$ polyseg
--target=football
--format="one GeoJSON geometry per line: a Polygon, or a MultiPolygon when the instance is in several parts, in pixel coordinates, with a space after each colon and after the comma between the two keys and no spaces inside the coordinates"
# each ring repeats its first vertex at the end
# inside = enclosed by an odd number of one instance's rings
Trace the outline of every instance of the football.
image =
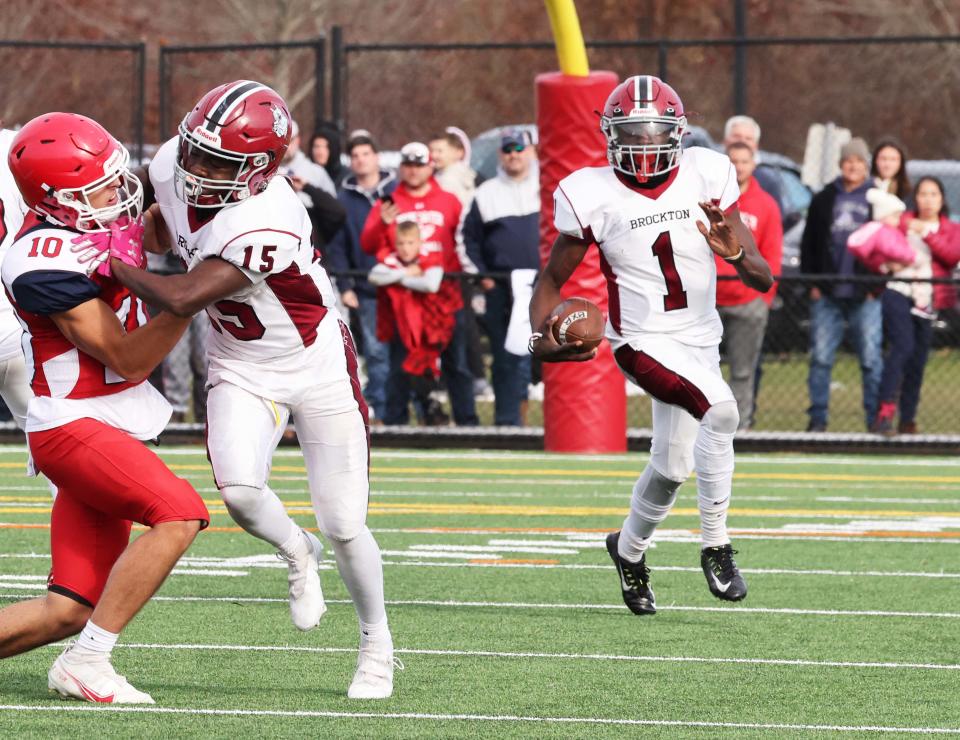
{"type": "Polygon", "coordinates": [[[603,339],[605,326],[605,319],[600,309],[593,303],[581,297],[574,297],[563,301],[551,312],[551,316],[559,317],[552,327],[554,336],[558,343],[563,344],[570,342],[583,341],[583,351],[588,351],[598,346],[603,339]]]}

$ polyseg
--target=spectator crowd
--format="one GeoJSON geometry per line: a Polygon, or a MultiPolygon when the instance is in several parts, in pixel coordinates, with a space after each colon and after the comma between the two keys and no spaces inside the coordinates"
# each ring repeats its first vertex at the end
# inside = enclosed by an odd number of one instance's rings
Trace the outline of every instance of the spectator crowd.
{"type": "MultiPolygon", "coordinates": [[[[507,130],[500,136],[497,174],[486,181],[470,167],[470,139],[455,126],[403,146],[396,172],[382,166],[376,137],[367,130],[352,131],[343,142],[335,125],[323,123],[307,142],[294,122],[290,151],[280,170],[289,179],[312,217],[316,247],[335,281],[344,315],[348,315],[364,361],[364,392],[374,424],[478,425],[476,397],[493,389],[494,425],[525,425],[529,389],[540,373],[528,354],[508,350],[508,327],[526,307],[539,266],[539,174],[534,142],[525,130],[507,130]],[[484,336],[489,345],[489,377],[481,348],[484,336]]],[[[854,137],[839,150],[839,176],[812,197],[800,242],[800,269],[813,279],[805,288],[810,310],[807,432],[828,429],[832,370],[845,338],[859,360],[865,429],[880,434],[913,433],[936,312],[953,307],[958,299],[953,284],[930,280],[950,277],[960,258],[960,225],[950,220],[942,183],[932,176],[909,182],[904,149],[894,138],[883,139],[871,151],[865,141],[854,137]]],[[[767,325],[777,286],[764,295],[736,281],[734,268],[717,257],[717,308],[724,326],[723,354],[739,409],[740,429],[750,429],[756,421],[767,325]]],[[[776,276],[783,258],[785,195],[776,167],[763,161],[758,122],[736,115],[725,124],[723,146],[737,174],[740,215],[776,276]]],[[[202,422],[205,369],[201,348],[208,325],[200,313],[157,377],[181,421],[189,415],[202,422]]],[[[160,260],[150,269],[176,273],[181,267],[160,260]]]]}

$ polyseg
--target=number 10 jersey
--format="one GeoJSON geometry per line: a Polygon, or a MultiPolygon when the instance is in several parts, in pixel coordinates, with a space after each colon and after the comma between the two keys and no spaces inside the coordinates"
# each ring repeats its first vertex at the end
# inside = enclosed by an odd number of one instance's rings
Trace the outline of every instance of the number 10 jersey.
{"type": "Polygon", "coordinates": [[[264,192],[219,210],[193,209],[178,199],[174,191],[174,166],[178,143],[176,137],[163,145],[150,165],[150,178],[176,253],[190,270],[207,258],[222,258],[244,273],[251,285],[207,307],[212,329],[208,338],[209,385],[226,380],[252,393],[275,401],[288,402],[307,386],[338,380],[344,375],[342,342],[332,285],[311,243],[311,223],[307,212],[285,177],[274,177],[264,192]]]}
{"type": "Polygon", "coordinates": [[[665,185],[646,193],[623,183],[611,167],[582,168],[562,180],[554,193],[555,227],[563,234],[597,242],[608,289],[609,311],[606,334],[614,349],[649,335],[669,335],[686,344],[705,347],[719,344],[723,328],[715,307],[716,275],[714,255],[695,222],[709,223],[698,202],[712,202],[725,211],[737,202],[739,194],[735,171],[727,156],[704,148],[692,147],[682,152],[679,165],[665,185]]]}

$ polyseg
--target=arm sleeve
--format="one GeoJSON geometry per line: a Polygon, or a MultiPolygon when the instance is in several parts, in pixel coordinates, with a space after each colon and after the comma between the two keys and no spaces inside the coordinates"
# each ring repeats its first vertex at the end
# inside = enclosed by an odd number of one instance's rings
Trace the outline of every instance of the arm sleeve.
{"type": "Polygon", "coordinates": [[[364,224],[360,238],[362,250],[367,254],[375,256],[381,247],[386,226],[382,221],[380,217],[381,201],[378,200],[371,209],[364,224]]]}
{"type": "MultiPolygon", "coordinates": [[[[326,256],[330,269],[334,272],[343,272],[351,269],[348,253],[349,246],[348,241],[350,237],[349,226],[345,223],[331,238],[325,248],[326,256]]],[[[333,276],[338,289],[341,293],[349,290],[353,290],[355,285],[355,279],[341,274],[340,276],[333,276]]]]}
{"type": "Polygon", "coordinates": [[[29,312],[40,315],[47,315],[67,311],[98,296],[100,292],[99,286],[87,276],[81,273],[66,271],[47,270],[27,272],[17,277],[10,288],[17,306],[29,312]]]}
{"type": "Polygon", "coordinates": [[[740,194],[739,186],[737,182],[735,169],[730,161],[727,159],[725,172],[720,182],[720,188],[718,200],[718,205],[721,210],[726,212],[738,202],[740,194]]]}
{"type": "Polygon", "coordinates": [[[369,282],[377,286],[384,286],[394,284],[403,280],[405,276],[403,270],[393,269],[381,263],[374,266],[371,270],[368,277],[369,282]]]}
{"type": "Polygon", "coordinates": [[[580,239],[585,239],[585,228],[563,188],[559,185],[554,192],[554,224],[559,233],[580,239]]]}
{"type": "Polygon", "coordinates": [[[930,248],[932,257],[949,269],[955,267],[960,259],[960,227],[948,221],[942,219],[938,231],[928,234],[924,239],[930,248]]]}
{"type": "Polygon", "coordinates": [[[801,239],[800,249],[801,267],[801,273],[812,274],[820,273],[817,240],[817,233],[823,207],[821,205],[821,196],[818,192],[813,198],[809,207],[801,239]]]}
{"type": "Polygon", "coordinates": [[[482,254],[483,234],[484,224],[476,201],[475,199],[464,221],[463,236],[467,255],[472,263],[476,266],[478,272],[485,273],[488,269],[482,254]]]}
{"type": "Polygon", "coordinates": [[[403,276],[401,282],[404,287],[418,292],[427,293],[435,293],[439,291],[443,276],[443,270],[440,266],[427,269],[421,276],[403,276]]]}
{"type": "Polygon", "coordinates": [[[313,214],[315,227],[319,233],[315,235],[319,242],[325,245],[340,231],[346,219],[346,211],[338,199],[324,190],[313,186],[305,185],[304,190],[311,198],[313,202],[313,214]]]}

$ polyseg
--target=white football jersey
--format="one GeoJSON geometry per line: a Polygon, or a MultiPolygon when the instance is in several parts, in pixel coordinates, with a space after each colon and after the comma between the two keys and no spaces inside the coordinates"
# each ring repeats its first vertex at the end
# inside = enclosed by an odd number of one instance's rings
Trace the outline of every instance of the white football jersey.
{"type": "Polygon", "coordinates": [[[709,223],[698,202],[712,202],[725,211],[738,201],[739,191],[733,166],[724,154],[693,146],[682,153],[674,180],[653,198],[622,183],[611,167],[582,168],[562,180],[554,192],[555,226],[562,234],[595,240],[601,251],[601,265],[608,284],[609,310],[606,335],[614,348],[652,334],[667,334],[695,347],[717,345],[722,337],[722,325],[715,307],[716,272],[714,255],[695,222],[709,223]]]}
{"type": "MultiPolygon", "coordinates": [[[[8,153],[15,135],[14,131],[3,129],[0,133],[0,262],[13,242],[23,223],[27,209],[7,164],[8,153]]],[[[14,315],[13,310],[5,294],[0,292],[0,362],[18,356],[21,351],[21,328],[14,315]]]]}
{"type": "Polygon", "coordinates": [[[285,403],[306,385],[337,379],[343,373],[342,342],[332,285],[312,245],[310,216],[287,180],[275,176],[263,193],[217,211],[206,220],[197,221],[210,211],[189,208],[174,193],[174,171],[178,142],[175,137],[162,146],[148,171],[175,250],[189,271],[206,258],[222,258],[241,270],[251,282],[250,286],[208,307],[212,330],[208,336],[209,384],[227,381],[258,395],[285,403]],[[327,357],[333,353],[340,360],[339,365],[327,357]]]}
{"type": "Polygon", "coordinates": [[[77,231],[42,223],[24,232],[5,255],[1,272],[4,290],[12,297],[28,377],[34,394],[28,405],[25,431],[30,432],[53,428],[81,418],[93,418],[127,432],[138,439],[152,439],[161,432],[170,418],[171,406],[147,381],[134,382],[126,380],[94,357],[85,353],[64,336],[50,316],[70,310],[93,299],[102,300],[114,311],[126,332],[131,332],[148,321],[142,303],[123,286],[111,278],[87,275],[88,264],[82,262],[82,254],[72,250],[72,240],[78,236],[77,231]]]}

